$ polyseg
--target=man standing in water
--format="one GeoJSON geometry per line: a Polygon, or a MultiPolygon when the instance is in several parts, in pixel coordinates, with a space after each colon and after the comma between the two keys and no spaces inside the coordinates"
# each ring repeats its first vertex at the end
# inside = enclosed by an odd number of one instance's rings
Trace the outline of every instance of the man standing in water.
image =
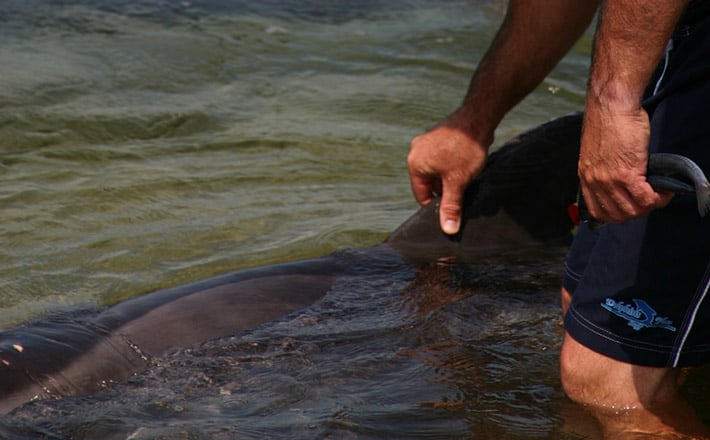
{"type": "MultiPolygon", "coordinates": [[[[705,364],[710,358],[710,299],[703,303],[710,284],[710,224],[702,223],[693,204],[653,191],[645,178],[648,153],[660,151],[685,154],[710,171],[710,67],[710,5],[700,0],[668,0],[660,1],[612,0],[602,1],[589,78],[578,171],[585,200],[592,216],[610,222],[597,230],[581,225],[569,253],[562,291],[562,303],[567,333],[561,351],[561,379],[569,398],[599,409],[596,414],[609,432],[698,433],[704,429],[677,390],[681,367],[705,364]],[[629,409],[632,417],[612,417],[620,409],[629,409]]],[[[440,221],[442,230],[451,235],[459,230],[463,189],[482,170],[495,129],[505,114],[543,80],[589,25],[600,3],[596,0],[511,0],[503,25],[477,69],[462,105],[441,123],[413,140],[408,164],[414,196],[421,205],[431,201],[433,192],[442,194],[440,221]]]]}

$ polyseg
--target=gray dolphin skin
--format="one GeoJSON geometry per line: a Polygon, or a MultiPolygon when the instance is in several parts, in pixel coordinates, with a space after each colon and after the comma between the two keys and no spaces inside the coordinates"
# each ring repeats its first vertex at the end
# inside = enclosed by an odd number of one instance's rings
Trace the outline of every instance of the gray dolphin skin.
{"type": "MultiPolygon", "coordinates": [[[[184,348],[207,340],[230,336],[309,306],[325,296],[336,278],[353,269],[342,260],[332,256],[237,271],[141,296],[99,311],[82,311],[49,317],[0,332],[0,412],[6,413],[34,399],[57,399],[67,396],[93,393],[146,369],[154,359],[173,349],[184,348]]],[[[576,114],[552,120],[513,139],[490,155],[485,171],[467,188],[461,232],[453,237],[444,235],[439,228],[436,201],[420,209],[380,244],[360,251],[365,257],[365,264],[382,252],[394,252],[413,264],[447,258],[469,261],[479,255],[550,243],[565,244],[570,241],[574,225],[568,215],[568,206],[576,201],[578,182],[576,170],[582,115],[576,114]]]]}
{"type": "Polygon", "coordinates": [[[342,268],[328,257],[234,272],[159,291],[120,303],[94,316],[64,314],[0,332],[0,413],[5,413],[33,399],[57,399],[64,396],[90,394],[151,365],[151,360],[172,348],[187,347],[196,343],[234,334],[286,315],[313,303],[324,295],[342,268]]]}

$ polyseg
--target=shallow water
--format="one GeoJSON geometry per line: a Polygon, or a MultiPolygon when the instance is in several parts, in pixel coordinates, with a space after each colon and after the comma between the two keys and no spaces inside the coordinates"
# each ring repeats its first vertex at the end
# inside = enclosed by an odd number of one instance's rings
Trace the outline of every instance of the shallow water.
{"type": "MultiPolygon", "coordinates": [[[[0,326],[9,326],[59,310],[106,305],[153,290],[236,269],[367,247],[379,242],[416,209],[409,190],[405,161],[410,139],[452,110],[461,98],[472,72],[505,13],[503,1],[221,1],[82,1],[4,1],[0,21],[0,326]]],[[[466,267],[434,266],[419,269],[442,279],[436,286],[417,284],[417,272],[396,258],[368,262],[362,274],[341,279],[324,300],[306,310],[242,335],[167,356],[147,372],[96,396],[29,405],[1,421],[0,435],[30,438],[578,438],[588,432],[589,417],[562,396],[557,375],[557,353],[561,331],[557,293],[562,250],[531,263],[507,257],[466,267]]],[[[539,89],[504,120],[497,134],[498,143],[531,126],[581,108],[590,42],[587,34],[539,89]]],[[[346,251],[340,258],[361,259],[359,251],[346,251]]]]}
{"type": "MultiPolygon", "coordinates": [[[[37,402],[14,412],[10,429],[21,432],[46,429],[60,438],[450,438],[500,435],[506,438],[575,438],[560,410],[568,405],[556,381],[557,346],[562,331],[557,304],[557,284],[563,250],[554,249],[538,255],[516,253],[484,259],[473,265],[426,264],[414,268],[394,253],[353,250],[338,253],[336,258],[349,267],[348,275],[340,277],[323,300],[302,311],[234,337],[210,342],[157,359],[148,371],[95,396],[51,402],[37,402]]],[[[573,423],[588,422],[579,410],[573,417],[573,423]]]]}
{"type": "MultiPolygon", "coordinates": [[[[237,268],[316,255],[376,243],[416,209],[408,187],[405,162],[409,139],[444,115],[458,102],[475,63],[504,11],[500,3],[374,2],[209,2],[12,1],[2,12],[0,59],[0,182],[2,262],[0,269],[0,323],[10,323],[80,302],[105,304],[154,289],[237,268]]],[[[548,83],[560,89],[554,96],[543,86],[499,131],[502,140],[528,126],[580,107],[586,47],[583,43],[548,83]]]]}

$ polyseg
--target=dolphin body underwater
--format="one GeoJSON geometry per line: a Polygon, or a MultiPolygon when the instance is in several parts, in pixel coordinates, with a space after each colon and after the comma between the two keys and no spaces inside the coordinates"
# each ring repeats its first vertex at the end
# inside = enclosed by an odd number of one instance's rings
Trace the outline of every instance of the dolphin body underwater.
{"type": "MultiPolygon", "coordinates": [[[[146,369],[154,359],[173,349],[185,348],[204,341],[230,336],[309,306],[325,296],[338,276],[347,275],[353,268],[334,255],[318,258],[241,270],[158,291],[125,301],[106,309],[83,311],[44,318],[0,332],[0,413],[6,413],[35,399],[59,399],[66,396],[89,394],[146,369]]],[[[381,243],[363,251],[364,264],[384,253],[395,253],[412,264],[429,263],[444,259],[460,262],[474,261],[476,257],[534,246],[569,244],[575,226],[568,213],[568,207],[576,201],[578,192],[577,162],[582,118],[578,113],[553,120],[515,137],[490,155],[485,170],[467,187],[461,232],[449,238],[438,227],[437,200],[421,208],[381,243]]]]}

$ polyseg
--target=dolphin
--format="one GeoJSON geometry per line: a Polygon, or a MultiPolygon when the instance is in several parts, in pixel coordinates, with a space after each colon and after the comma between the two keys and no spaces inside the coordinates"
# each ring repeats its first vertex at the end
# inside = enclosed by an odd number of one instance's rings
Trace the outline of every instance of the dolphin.
{"type": "MultiPolygon", "coordinates": [[[[353,270],[352,265],[334,255],[318,258],[241,270],[158,291],[125,301],[102,310],[77,311],[47,317],[0,332],[0,412],[6,413],[35,399],[52,399],[93,393],[146,369],[154,359],[173,349],[185,348],[204,341],[230,336],[309,306],[325,296],[337,278],[353,270]]],[[[533,246],[564,245],[570,242],[575,225],[568,215],[568,207],[576,201],[578,189],[577,164],[582,118],[578,113],[553,120],[515,137],[490,155],[485,168],[466,190],[461,231],[455,236],[443,235],[438,224],[438,199],[421,208],[392,233],[384,242],[363,250],[364,264],[382,254],[394,253],[413,265],[447,259],[464,262],[486,255],[533,246]]]]}

